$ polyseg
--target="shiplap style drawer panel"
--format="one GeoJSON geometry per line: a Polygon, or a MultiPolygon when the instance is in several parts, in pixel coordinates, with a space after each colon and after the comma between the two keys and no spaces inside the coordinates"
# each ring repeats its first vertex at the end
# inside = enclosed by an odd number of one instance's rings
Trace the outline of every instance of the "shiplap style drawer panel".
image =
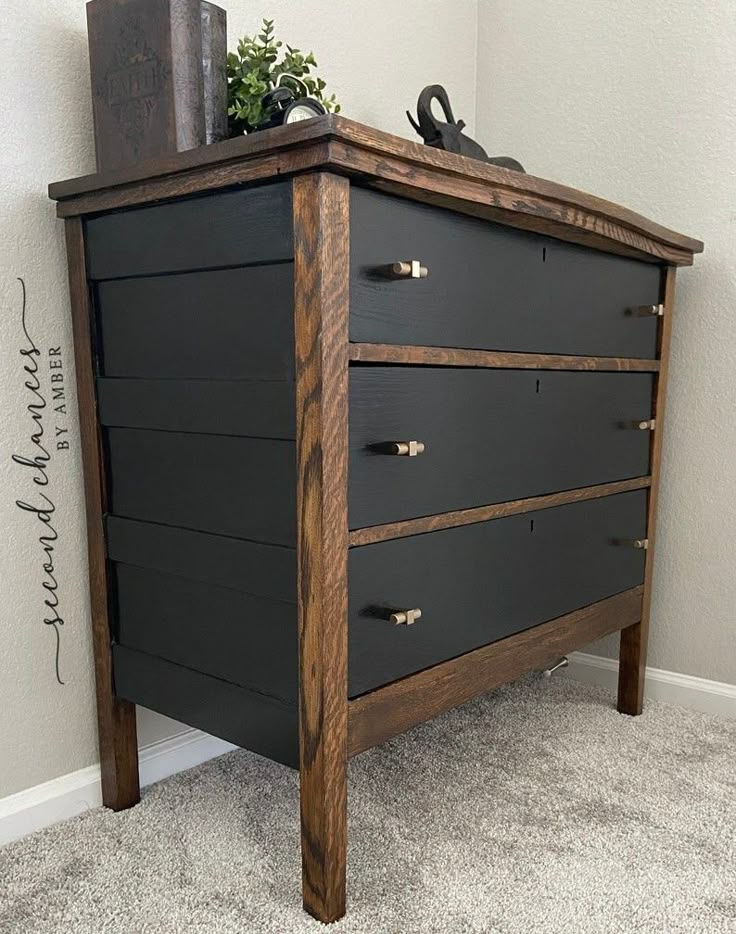
{"type": "Polygon", "coordinates": [[[96,280],[290,260],[293,256],[293,230],[291,214],[291,187],[287,181],[251,189],[241,189],[170,202],[160,205],[118,211],[85,221],[88,276],[96,280]]]}
{"type": "Polygon", "coordinates": [[[100,346],[99,375],[118,378],[169,378],[227,380],[240,379],[294,379],[293,333],[293,267],[291,262],[242,268],[117,280],[97,284],[95,307],[100,346]]]}

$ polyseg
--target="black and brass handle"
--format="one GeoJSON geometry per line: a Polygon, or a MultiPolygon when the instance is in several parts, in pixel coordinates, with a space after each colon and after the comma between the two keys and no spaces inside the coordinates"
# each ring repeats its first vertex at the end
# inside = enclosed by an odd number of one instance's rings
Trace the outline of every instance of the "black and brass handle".
{"type": "Polygon", "coordinates": [[[384,274],[389,278],[398,279],[414,279],[427,278],[429,269],[418,260],[406,260],[404,261],[396,261],[383,267],[384,274]]]}
{"type": "Polygon", "coordinates": [[[410,608],[412,609],[398,610],[392,612],[389,616],[389,621],[395,625],[411,625],[421,618],[422,612],[420,608],[410,608]]]}

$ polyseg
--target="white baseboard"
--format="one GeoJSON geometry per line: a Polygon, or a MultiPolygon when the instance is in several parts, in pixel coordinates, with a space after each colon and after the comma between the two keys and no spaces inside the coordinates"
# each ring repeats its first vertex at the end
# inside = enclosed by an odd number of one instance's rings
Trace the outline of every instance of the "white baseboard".
{"type": "MultiPolygon", "coordinates": [[[[4,798],[0,800],[0,846],[50,825],[69,818],[101,805],[100,774],[99,766],[95,765],[65,775],[4,798]]],[[[192,728],[165,740],[142,747],[139,752],[140,777],[141,785],[146,786],[230,751],[237,747],[192,728]]]]}
{"type": "MultiPolygon", "coordinates": [[[[671,671],[647,667],[645,683],[645,697],[706,713],[736,719],[736,686],[671,671]]],[[[613,692],[617,690],[618,660],[580,652],[570,654],[566,676],[584,683],[605,688],[613,692]]]]}

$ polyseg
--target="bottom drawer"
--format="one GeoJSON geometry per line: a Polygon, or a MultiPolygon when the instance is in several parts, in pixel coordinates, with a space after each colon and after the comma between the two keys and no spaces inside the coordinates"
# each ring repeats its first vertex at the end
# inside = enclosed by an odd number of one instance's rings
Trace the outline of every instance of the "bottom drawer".
{"type": "Polygon", "coordinates": [[[356,548],[349,556],[350,611],[349,622],[349,692],[351,697],[641,584],[644,577],[645,551],[620,543],[624,540],[645,538],[647,494],[642,490],[356,548]],[[421,617],[412,625],[395,625],[388,620],[390,613],[411,608],[421,608],[421,617]]]}

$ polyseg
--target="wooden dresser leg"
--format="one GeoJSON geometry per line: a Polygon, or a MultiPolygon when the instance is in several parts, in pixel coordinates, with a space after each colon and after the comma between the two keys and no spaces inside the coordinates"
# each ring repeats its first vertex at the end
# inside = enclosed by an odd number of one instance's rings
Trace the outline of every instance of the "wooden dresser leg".
{"type": "Polygon", "coordinates": [[[139,769],[135,712],[135,704],[117,699],[110,692],[108,704],[101,701],[98,679],[98,728],[101,774],[102,799],[105,806],[117,811],[131,807],[140,801],[139,769]]]}
{"type": "Polygon", "coordinates": [[[106,488],[102,450],[96,414],[95,375],[91,326],[91,307],[86,269],[83,223],[80,218],[70,218],[65,225],[69,276],[82,460],[83,466],[87,527],[89,578],[97,707],[98,734],[103,805],[119,811],[140,801],[136,721],[134,705],[114,697],[111,645],[111,630],[108,615],[108,589],[103,517],[106,511],[106,488]]]}
{"type": "Polygon", "coordinates": [[[643,631],[643,624],[641,622],[621,630],[620,639],[618,693],[618,708],[619,712],[634,716],[642,714],[643,709],[643,698],[646,662],[646,637],[643,631]]]}
{"type": "Polygon", "coordinates": [[[346,904],[347,802],[347,624],[348,601],[347,578],[348,533],[347,502],[348,427],[348,368],[349,184],[347,179],[327,173],[296,177],[293,183],[297,434],[297,592],[300,662],[299,704],[303,903],[306,911],[322,922],[332,922],[343,916],[346,904]]]}
{"type": "Polygon", "coordinates": [[[618,688],[618,711],[634,716],[642,714],[652,594],[652,583],[656,526],[656,518],[662,454],[664,416],[675,287],[676,268],[670,265],[664,273],[663,299],[664,313],[660,319],[658,339],[658,356],[660,360],[660,369],[655,380],[653,414],[656,428],[652,434],[650,454],[651,474],[652,479],[648,497],[647,530],[648,546],[646,558],[641,622],[621,630],[618,688]]]}

